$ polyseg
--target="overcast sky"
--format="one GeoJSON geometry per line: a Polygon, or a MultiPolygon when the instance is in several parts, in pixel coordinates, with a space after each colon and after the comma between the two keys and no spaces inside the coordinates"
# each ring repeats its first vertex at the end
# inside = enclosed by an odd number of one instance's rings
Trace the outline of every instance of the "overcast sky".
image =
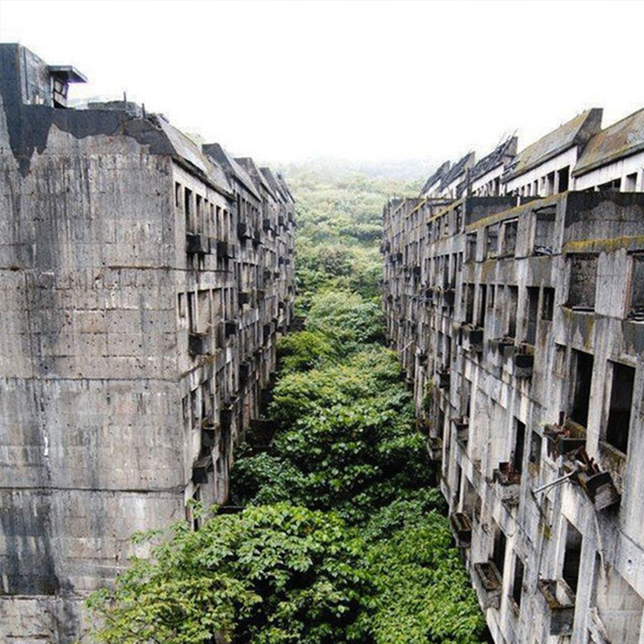
{"type": "Polygon", "coordinates": [[[520,149],[588,107],[604,107],[604,126],[644,106],[642,39],[644,2],[516,2],[330,1],[101,1],[69,2],[0,0],[0,41],[23,43],[51,64],[73,64],[90,79],[88,85],[74,87],[72,97],[121,96],[145,104],[148,111],[160,111],[184,131],[199,133],[207,141],[219,141],[236,155],[281,162],[323,155],[359,160],[396,160],[408,158],[454,159],[472,148],[484,155],[506,134],[518,130],[520,149]]]}

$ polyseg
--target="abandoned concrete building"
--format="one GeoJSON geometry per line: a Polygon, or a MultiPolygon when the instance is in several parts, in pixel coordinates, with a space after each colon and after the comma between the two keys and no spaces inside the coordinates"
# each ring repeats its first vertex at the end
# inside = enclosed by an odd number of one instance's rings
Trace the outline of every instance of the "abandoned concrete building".
{"type": "Polygon", "coordinates": [[[21,45],[0,45],[0,463],[0,641],[69,643],[83,631],[80,600],[125,568],[134,531],[163,527],[190,514],[190,498],[209,504],[225,500],[234,446],[250,428],[261,429],[260,402],[275,367],[275,342],[290,324],[294,298],[294,201],[282,177],[248,159],[234,159],[219,145],[198,146],[159,115],[147,115],[140,106],[123,102],[94,104],[85,109],[66,109],[68,84],[86,80],[74,67],[49,65],[21,45]]]}
{"type": "Polygon", "coordinates": [[[418,198],[390,200],[383,212],[384,302],[389,338],[402,357],[409,386],[413,388],[420,426],[427,436],[428,451],[440,475],[440,486],[449,504],[451,522],[494,641],[500,644],[644,644],[644,472],[638,465],[644,446],[644,109],[603,130],[599,108],[584,112],[518,153],[516,138],[511,137],[477,164],[471,152],[453,166],[445,162],[427,181],[418,198]]]}

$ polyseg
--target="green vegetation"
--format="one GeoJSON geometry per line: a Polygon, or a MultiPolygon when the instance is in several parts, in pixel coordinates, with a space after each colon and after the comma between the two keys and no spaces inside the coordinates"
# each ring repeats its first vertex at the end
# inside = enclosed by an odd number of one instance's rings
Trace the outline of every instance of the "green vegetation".
{"type": "Polygon", "coordinates": [[[352,220],[350,207],[341,217],[307,215],[324,224],[327,236],[314,232],[326,246],[316,247],[306,215],[301,225],[314,252],[327,256],[320,248],[334,248],[339,257],[346,249],[354,264],[346,276],[311,263],[305,279],[306,329],[280,340],[281,371],[267,414],[278,428],[271,450],[262,452],[248,445],[239,450],[233,474],[233,503],[245,507],[237,514],[213,514],[196,533],[183,521],[153,549],[150,558],[136,560],[114,589],[95,593],[89,605],[105,625],[96,638],[107,644],[141,644],[151,642],[179,644],[212,644],[217,636],[235,644],[476,644],[484,623],[451,537],[440,492],[431,486],[431,469],[426,458],[423,437],[416,431],[410,395],[401,383],[398,357],[382,345],[384,337],[381,311],[373,296],[370,261],[363,261],[373,250],[368,243],[369,218],[352,220]]]}
{"type": "Polygon", "coordinates": [[[299,287],[298,307],[302,311],[307,311],[313,296],[317,293],[329,290],[339,290],[359,293],[367,299],[379,296],[379,282],[382,272],[379,248],[382,209],[386,199],[395,194],[416,194],[422,185],[420,181],[413,182],[368,175],[357,170],[349,170],[318,163],[312,163],[306,166],[290,167],[287,172],[288,182],[296,196],[298,208],[297,263],[297,276],[299,287]]]}

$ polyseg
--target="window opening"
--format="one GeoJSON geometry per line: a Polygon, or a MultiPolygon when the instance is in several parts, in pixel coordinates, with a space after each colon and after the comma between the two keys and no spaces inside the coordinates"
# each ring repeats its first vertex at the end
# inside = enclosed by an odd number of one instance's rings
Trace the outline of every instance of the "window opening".
{"type": "Polygon", "coordinates": [[[592,311],[595,307],[595,299],[597,275],[597,260],[596,256],[584,255],[571,255],[569,258],[569,267],[570,271],[568,303],[571,308],[579,310],[592,311]]]}
{"type": "Polygon", "coordinates": [[[465,293],[466,297],[466,302],[465,321],[468,323],[473,323],[474,308],[475,284],[467,284],[465,293]]]}
{"type": "Polygon", "coordinates": [[[476,261],[476,256],[477,234],[476,232],[467,234],[466,247],[466,261],[476,261]]]}
{"type": "Polygon", "coordinates": [[[635,319],[644,321],[644,254],[632,255],[631,286],[630,317],[635,319]]]}
{"type": "Polygon", "coordinates": [[[538,315],[539,291],[539,287],[527,287],[528,301],[528,314],[526,339],[529,344],[534,345],[536,344],[537,323],[538,315]]]}
{"type": "Polygon", "coordinates": [[[637,177],[637,173],[633,173],[626,176],[624,183],[624,192],[636,192],[637,177]]]}
{"type": "Polygon", "coordinates": [[[566,192],[569,188],[569,183],[570,167],[566,166],[557,172],[558,178],[558,192],[566,192]]]}
{"type": "Polygon", "coordinates": [[[497,526],[495,533],[493,552],[492,559],[502,577],[503,576],[505,559],[506,544],[507,540],[505,535],[501,529],[497,526]]]}
{"type": "Polygon", "coordinates": [[[543,292],[542,311],[541,316],[542,320],[549,321],[553,321],[554,307],[554,303],[555,289],[550,287],[544,287],[543,292]]]}
{"type": "Polygon", "coordinates": [[[541,461],[542,445],[542,439],[541,435],[537,432],[533,430],[531,433],[531,441],[529,458],[529,462],[533,465],[538,469],[540,466],[541,461]]]}
{"type": "Polygon", "coordinates": [[[487,286],[483,284],[479,286],[479,303],[478,318],[477,322],[478,326],[483,327],[485,326],[485,319],[487,308],[487,286]]]}
{"type": "Polygon", "coordinates": [[[506,290],[508,297],[507,305],[508,309],[508,318],[507,335],[512,338],[516,337],[517,310],[518,300],[518,286],[509,286],[506,290]]]}
{"type": "Polygon", "coordinates": [[[503,254],[514,255],[516,250],[516,246],[518,225],[518,220],[515,219],[504,223],[503,232],[504,230],[503,239],[503,254]]]}
{"type": "Polygon", "coordinates": [[[497,256],[498,250],[498,246],[499,224],[496,224],[489,226],[485,229],[486,241],[486,258],[492,258],[497,256]]]}
{"type": "Polygon", "coordinates": [[[512,593],[512,598],[517,606],[520,607],[521,603],[522,588],[524,573],[524,567],[523,563],[519,557],[515,555],[514,575],[512,593]]]}
{"type": "Polygon", "coordinates": [[[515,422],[516,427],[514,451],[513,452],[513,467],[516,472],[521,473],[522,471],[523,458],[525,446],[525,431],[526,425],[517,419],[515,422]]]}
{"type": "Polygon", "coordinates": [[[573,350],[574,364],[574,385],[573,404],[571,414],[572,419],[576,422],[585,427],[587,426],[594,359],[592,355],[581,351],[573,350]]]}
{"type": "Polygon", "coordinates": [[[535,227],[534,252],[538,254],[552,254],[553,251],[556,215],[556,211],[554,206],[542,209],[535,213],[535,227]]]}
{"type": "Polygon", "coordinates": [[[610,408],[605,438],[606,442],[625,454],[627,450],[633,395],[633,388],[636,369],[619,363],[613,363],[610,403],[610,408]]]}
{"type": "Polygon", "coordinates": [[[562,576],[564,580],[573,592],[577,593],[582,543],[582,536],[571,523],[567,523],[565,549],[562,576]]]}

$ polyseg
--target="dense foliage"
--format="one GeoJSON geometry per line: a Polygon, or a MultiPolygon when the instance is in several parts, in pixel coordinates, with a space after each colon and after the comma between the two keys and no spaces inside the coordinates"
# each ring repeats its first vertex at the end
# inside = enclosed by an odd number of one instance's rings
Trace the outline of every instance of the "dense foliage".
{"type": "Polygon", "coordinates": [[[359,600],[366,585],[360,553],[339,519],[332,515],[283,504],[258,508],[249,507],[240,514],[216,516],[194,533],[186,522],[175,525],[171,540],[159,544],[148,559],[138,559],[118,581],[115,591],[100,591],[91,598],[90,607],[105,619],[105,625],[99,634],[102,641],[111,644],[141,644],[145,642],[188,644],[210,641],[218,633],[230,641],[241,643],[272,644],[292,643],[319,644],[341,641],[335,637],[350,631],[356,619],[359,600]]]}
{"type": "Polygon", "coordinates": [[[279,346],[281,370],[267,414],[278,429],[270,451],[249,445],[237,450],[233,478],[233,503],[246,508],[238,514],[213,514],[196,533],[182,522],[152,550],[152,557],[137,560],[112,590],[94,594],[90,606],[105,624],[97,639],[106,644],[212,644],[215,640],[241,644],[477,644],[484,623],[450,534],[440,493],[431,484],[432,475],[421,436],[416,430],[409,392],[402,386],[397,356],[383,346],[383,319],[375,295],[380,269],[377,246],[383,189],[366,179],[324,183],[304,173],[291,183],[301,204],[298,271],[306,315],[306,330],[283,337],[279,346]]]}

